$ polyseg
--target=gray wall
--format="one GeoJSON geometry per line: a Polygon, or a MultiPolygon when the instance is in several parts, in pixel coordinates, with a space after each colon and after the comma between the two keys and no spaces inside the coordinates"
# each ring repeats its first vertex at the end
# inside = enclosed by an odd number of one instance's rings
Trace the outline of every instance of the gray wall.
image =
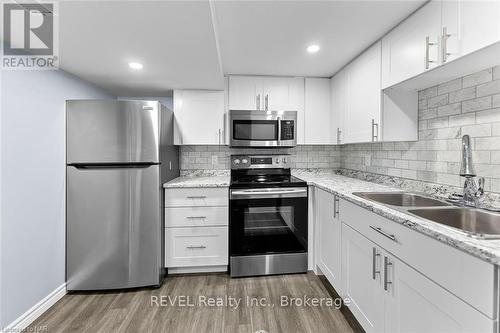
{"type": "Polygon", "coordinates": [[[486,177],[486,190],[500,193],[500,65],[426,89],[419,92],[419,140],[415,142],[352,144],[341,146],[341,164],[343,168],[394,176],[455,186],[461,186],[463,179],[458,176],[461,158],[461,136],[468,133],[472,138],[473,157],[478,175],[486,177]],[[371,166],[364,163],[371,159],[371,166]]]}
{"type": "Polygon", "coordinates": [[[0,327],[5,327],[65,282],[65,100],[80,98],[115,98],[106,92],[62,71],[23,71],[2,71],[1,85],[1,161],[0,288],[0,327]]]}
{"type": "Polygon", "coordinates": [[[299,146],[289,149],[242,149],[230,148],[226,146],[218,146],[202,145],[200,146],[181,146],[180,153],[180,158],[181,170],[197,170],[201,169],[224,170],[230,169],[230,155],[235,154],[291,154],[291,168],[340,168],[340,150],[338,146],[315,146],[309,145],[303,146],[299,146]],[[217,159],[216,163],[212,163],[213,156],[217,159]]]}

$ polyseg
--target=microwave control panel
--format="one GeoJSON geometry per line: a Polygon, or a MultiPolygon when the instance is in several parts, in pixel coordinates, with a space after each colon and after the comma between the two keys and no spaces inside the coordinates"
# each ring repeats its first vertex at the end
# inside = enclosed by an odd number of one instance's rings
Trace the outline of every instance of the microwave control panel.
{"type": "Polygon", "coordinates": [[[292,120],[281,120],[281,140],[294,140],[294,121],[292,120]]]}

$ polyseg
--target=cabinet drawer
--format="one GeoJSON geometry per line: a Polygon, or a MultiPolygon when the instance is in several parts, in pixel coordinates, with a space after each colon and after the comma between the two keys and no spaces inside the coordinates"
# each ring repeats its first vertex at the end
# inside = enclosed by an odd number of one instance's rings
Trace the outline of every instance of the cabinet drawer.
{"type": "Polygon", "coordinates": [[[165,228],[165,263],[166,267],[190,267],[201,266],[224,265],[228,265],[228,227],[190,227],[188,228],[165,228]]]}
{"type": "Polygon", "coordinates": [[[348,201],[342,200],[340,214],[341,220],[381,247],[438,284],[442,286],[492,319],[496,318],[494,301],[495,271],[495,266],[418,232],[374,213],[348,201]],[[393,235],[395,240],[383,235],[393,235]]]}
{"type": "Polygon", "coordinates": [[[228,226],[228,207],[224,207],[181,207],[165,208],[165,227],[183,227],[206,226],[228,226]]]}
{"type": "Polygon", "coordinates": [[[173,189],[165,189],[165,207],[175,207],[198,206],[228,206],[228,188],[177,188],[173,189]]]}

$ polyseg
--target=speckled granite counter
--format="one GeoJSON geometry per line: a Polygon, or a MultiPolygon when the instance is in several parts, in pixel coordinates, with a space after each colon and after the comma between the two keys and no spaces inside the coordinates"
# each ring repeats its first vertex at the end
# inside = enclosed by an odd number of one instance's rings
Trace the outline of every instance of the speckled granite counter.
{"type": "Polygon", "coordinates": [[[436,223],[416,217],[381,204],[358,197],[352,194],[354,192],[372,192],[395,191],[401,191],[401,189],[335,174],[333,170],[298,169],[291,171],[293,175],[305,181],[309,184],[338,195],[342,198],[367,209],[377,214],[415,230],[486,261],[495,264],[500,265],[500,240],[486,240],[474,239],[440,224],[436,223]]]}
{"type": "Polygon", "coordinates": [[[204,187],[228,187],[230,182],[230,172],[225,170],[219,171],[202,170],[202,171],[184,172],[181,176],[174,179],[164,184],[163,188],[181,188],[204,187]]]}

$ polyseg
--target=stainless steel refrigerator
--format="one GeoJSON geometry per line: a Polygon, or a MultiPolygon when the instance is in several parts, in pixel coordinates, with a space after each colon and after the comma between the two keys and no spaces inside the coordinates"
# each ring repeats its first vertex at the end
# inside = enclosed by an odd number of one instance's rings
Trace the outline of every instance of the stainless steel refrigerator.
{"type": "Polygon", "coordinates": [[[173,144],[173,113],[157,101],[83,100],[67,100],[66,105],[67,171],[66,244],[66,269],[67,289],[71,291],[113,289],[161,285],[164,274],[163,183],[179,175],[178,150],[173,144]]]}

